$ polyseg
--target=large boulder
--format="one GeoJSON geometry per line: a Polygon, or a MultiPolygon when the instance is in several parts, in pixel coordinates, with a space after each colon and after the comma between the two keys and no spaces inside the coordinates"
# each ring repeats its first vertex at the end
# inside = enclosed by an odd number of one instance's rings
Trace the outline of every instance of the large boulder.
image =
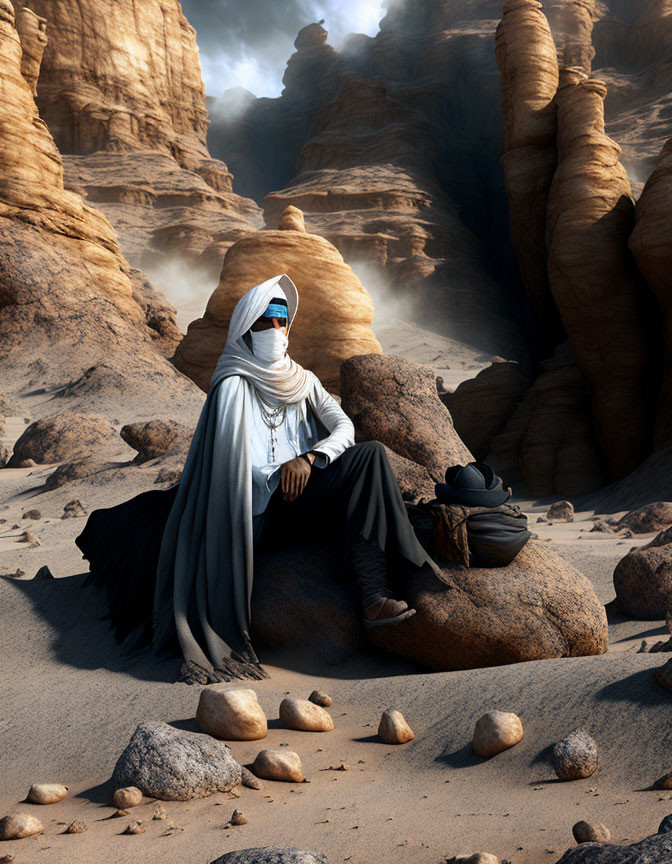
{"type": "Polygon", "coordinates": [[[565,853],[556,864],[667,864],[672,858],[672,833],[657,833],[635,843],[624,845],[602,842],[583,843],[565,853]]]}
{"type": "Polygon", "coordinates": [[[638,508],[627,513],[618,520],[610,523],[616,530],[629,529],[635,534],[658,532],[663,531],[672,525],[672,502],[666,501],[657,501],[638,508]]]}
{"type": "Polygon", "coordinates": [[[124,425],[120,431],[121,438],[138,453],[133,462],[139,463],[163,456],[170,452],[181,453],[185,457],[194,431],[174,420],[153,420],[145,423],[135,423],[124,425]]]}
{"type": "Polygon", "coordinates": [[[321,852],[302,850],[291,847],[274,847],[268,846],[232,851],[216,859],[210,864],[329,864],[327,857],[321,852]]]}
{"type": "Polygon", "coordinates": [[[154,721],[141,723],[136,729],[129,743],[117,761],[111,782],[115,788],[135,786],[148,796],[162,800],[182,801],[205,797],[218,792],[227,792],[241,783],[241,767],[233,757],[229,747],[208,735],[179,730],[163,722],[154,721]]]}
{"type": "Polygon", "coordinates": [[[67,461],[99,454],[101,450],[111,450],[118,441],[117,433],[112,424],[103,418],[65,411],[50,417],[38,420],[29,425],[15,443],[13,454],[9,467],[24,459],[32,459],[39,464],[67,461]]]}
{"type": "Polygon", "coordinates": [[[209,300],[203,317],[191,322],[186,335],[176,351],[174,361],[177,367],[207,392],[214,368],[225,342],[227,330],[233,310],[239,299],[252,287],[278,274],[285,273],[294,281],[299,293],[299,308],[290,332],[290,352],[293,359],[316,374],[327,389],[337,393],[339,385],[338,366],[346,358],[355,354],[380,351],[380,345],[371,328],[374,310],[370,295],[337,249],[324,237],[306,232],[299,208],[292,208],[292,219],[285,220],[278,230],[263,230],[237,241],[226,253],[219,284],[209,300]]]}
{"type": "Polygon", "coordinates": [[[672,528],[669,528],[656,536],[650,543],[629,552],[616,566],[613,576],[614,587],[619,606],[628,614],[638,619],[647,620],[666,619],[672,612],[672,528]]]}
{"type": "MultiPolygon", "coordinates": [[[[608,647],[606,614],[586,576],[540,542],[530,540],[510,565],[503,568],[471,569],[458,565],[442,566],[444,582],[440,582],[427,568],[417,571],[407,584],[395,586],[406,601],[417,610],[416,615],[392,628],[367,628],[366,635],[381,649],[416,660],[423,667],[438,671],[484,667],[545,658],[602,654],[608,647]]],[[[357,652],[365,637],[359,600],[353,579],[338,549],[317,545],[309,546],[289,546],[260,556],[255,574],[252,609],[253,636],[274,647],[299,649],[337,662],[357,652]]]]}
{"type": "Polygon", "coordinates": [[[379,354],[352,356],[341,365],[341,396],[343,409],[354,423],[358,440],[378,440],[400,455],[424,467],[435,482],[443,482],[446,467],[473,461],[473,456],[457,434],[449,411],[439,398],[435,374],[430,367],[418,365],[398,357],[379,354]]]}

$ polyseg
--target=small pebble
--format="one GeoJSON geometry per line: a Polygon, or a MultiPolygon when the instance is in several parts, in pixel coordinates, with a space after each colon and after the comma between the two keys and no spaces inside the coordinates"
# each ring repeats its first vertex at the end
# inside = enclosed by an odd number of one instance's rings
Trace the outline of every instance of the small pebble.
{"type": "Polygon", "coordinates": [[[332,706],[333,702],[332,698],[327,694],[322,691],[315,690],[311,692],[308,698],[309,701],[319,706],[324,707],[328,707],[332,706]]]}
{"type": "Polygon", "coordinates": [[[582,820],[578,822],[573,826],[572,830],[574,838],[578,844],[589,842],[609,842],[611,835],[611,831],[601,823],[591,823],[582,820]]]}
{"type": "Polygon", "coordinates": [[[300,757],[294,751],[266,749],[259,752],[252,766],[252,770],[256,776],[268,779],[289,782],[305,782],[300,757]]]}
{"type": "Polygon", "coordinates": [[[27,798],[31,803],[45,805],[59,802],[65,798],[68,792],[68,787],[60,784],[35,784],[30,787],[27,798]]]}
{"type": "Polygon", "coordinates": [[[63,833],[66,834],[75,834],[84,833],[88,827],[85,823],[81,821],[75,820],[68,825],[66,829],[63,833]]]}
{"type": "Polygon", "coordinates": [[[41,822],[35,817],[30,814],[20,813],[10,814],[0,819],[0,840],[7,840],[20,839],[44,832],[44,828],[41,822]]]}
{"type": "Polygon", "coordinates": [[[585,729],[579,728],[557,743],[553,749],[553,763],[557,776],[562,780],[574,780],[588,777],[596,772],[598,765],[598,752],[596,743],[585,729]]]}
{"type": "Polygon", "coordinates": [[[474,751],[480,756],[488,758],[514,746],[523,739],[523,728],[519,717],[514,713],[495,710],[485,714],[477,721],[474,732],[472,744],[474,751]]]}
{"type": "Polygon", "coordinates": [[[22,514],[22,518],[26,519],[26,518],[30,519],[37,520],[41,519],[41,512],[37,509],[31,509],[26,511],[22,514]]]}
{"type": "Polygon", "coordinates": [[[249,822],[249,818],[244,814],[236,809],[234,809],[231,819],[231,824],[237,826],[246,824],[249,822]]]}
{"type": "Polygon", "coordinates": [[[0,857],[0,864],[12,864],[13,861],[14,863],[14,855],[10,853],[0,857]]]}
{"type": "Polygon", "coordinates": [[[167,817],[167,812],[165,808],[161,805],[157,805],[154,811],[153,816],[153,820],[165,820],[167,817]]]}
{"type": "Polygon", "coordinates": [[[400,711],[392,708],[388,708],[382,714],[378,729],[378,735],[384,743],[391,744],[402,744],[414,739],[415,735],[400,711]]]}
{"type": "Polygon", "coordinates": [[[287,728],[301,731],[316,732],[326,732],[334,730],[334,722],[329,713],[322,707],[308,700],[287,697],[281,701],[279,712],[280,720],[287,728]]]}
{"type": "Polygon", "coordinates": [[[652,788],[656,790],[668,790],[672,789],[672,772],[668,772],[668,773],[659,778],[653,785],[652,788]]]}
{"type": "Polygon", "coordinates": [[[141,819],[139,821],[131,823],[127,826],[123,833],[130,835],[137,835],[145,832],[147,830],[143,827],[141,819]]]}
{"type": "Polygon", "coordinates": [[[243,786],[256,790],[260,790],[264,788],[261,782],[250,770],[243,766],[241,766],[242,772],[242,776],[241,781],[243,786]]]}
{"type": "Polygon", "coordinates": [[[116,789],[113,796],[113,805],[119,810],[127,810],[140,804],[143,797],[141,790],[133,786],[116,789]]]}

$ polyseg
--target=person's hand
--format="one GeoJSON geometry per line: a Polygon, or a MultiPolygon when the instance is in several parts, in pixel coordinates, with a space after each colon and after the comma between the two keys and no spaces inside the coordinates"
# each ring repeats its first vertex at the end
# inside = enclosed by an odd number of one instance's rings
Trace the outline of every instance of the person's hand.
{"type": "Polygon", "coordinates": [[[297,457],[281,465],[281,487],[283,494],[283,499],[287,501],[294,501],[303,490],[310,476],[312,468],[304,458],[297,457]]]}

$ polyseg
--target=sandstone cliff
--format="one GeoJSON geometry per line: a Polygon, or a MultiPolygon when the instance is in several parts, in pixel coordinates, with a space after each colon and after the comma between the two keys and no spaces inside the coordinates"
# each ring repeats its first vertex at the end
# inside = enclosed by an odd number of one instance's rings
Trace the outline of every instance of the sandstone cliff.
{"type": "MultiPolygon", "coordinates": [[[[126,407],[146,411],[147,396],[161,390],[168,400],[174,399],[186,410],[193,410],[199,399],[159,351],[172,351],[175,335],[170,319],[154,320],[148,314],[152,301],[151,291],[132,282],[135,275],[121,254],[114,230],[102,214],[88,206],[78,195],[64,189],[61,158],[44,122],[40,119],[29,84],[22,75],[22,48],[14,23],[14,10],[9,0],[0,0],[0,221],[0,368],[5,391],[11,392],[37,381],[61,406],[86,404],[87,395],[100,400],[109,386],[128,396],[126,407]]],[[[43,408],[49,411],[49,398],[45,398],[43,408]]]]}
{"type": "Polygon", "coordinates": [[[505,124],[502,146],[502,162],[509,205],[511,241],[516,252],[522,281],[534,314],[540,348],[547,355],[562,338],[562,325],[548,285],[545,222],[548,193],[556,166],[556,109],[554,100],[558,84],[558,65],[556,48],[539,0],[506,0],[502,19],[497,29],[495,47],[501,77],[502,107],[505,124]]]}
{"type": "Polygon", "coordinates": [[[330,392],[339,392],[339,366],[344,359],[359,354],[379,353],[381,349],[371,329],[373,305],[366,290],[335,247],[322,237],[306,232],[301,212],[296,208],[288,208],[278,230],[266,230],[240,240],[229,249],[225,258],[219,286],[210,299],[202,318],[192,322],[175,355],[176,366],[206,391],[215,366],[224,344],[232,311],[241,296],[254,286],[275,275],[286,273],[295,283],[299,292],[299,309],[291,330],[291,355],[297,362],[313,371],[330,392]]]}
{"type": "Polygon", "coordinates": [[[203,264],[211,278],[217,278],[225,250],[232,242],[260,225],[260,210],[254,202],[232,193],[232,175],[224,163],[210,157],[206,142],[208,117],[195,32],[183,14],[178,0],[149,0],[140,4],[132,0],[65,0],[56,4],[46,0],[15,1],[19,16],[38,19],[48,38],[41,64],[33,61],[30,74],[37,79],[38,108],[63,156],[66,186],[86,197],[116,227],[123,252],[134,266],[149,270],[174,256],[203,264]]]}
{"type": "Polygon", "coordinates": [[[644,319],[643,295],[645,291],[626,245],[634,223],[634,204],[627,175],[619,160],[621,149],[604,131],[603,104],[606,88],[602,81],[590,79],[580,70],[568,69],[562,71],[557,99],[558,117],[558,164],[549,195],[546,234],[549,253],[549,279],[553,296],[562,316],[576,358],[592,390],[596,432],[613,479],[621,477],[635,468],[649,451],[650,397],[645,386],[650,350],[644,319]]]}

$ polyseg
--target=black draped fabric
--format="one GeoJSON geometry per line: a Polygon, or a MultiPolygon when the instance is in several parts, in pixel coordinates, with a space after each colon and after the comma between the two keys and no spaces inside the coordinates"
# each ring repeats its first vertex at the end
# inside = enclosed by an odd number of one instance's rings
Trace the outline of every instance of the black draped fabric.
{"type": "MultiPolygon", "coordinates": [[[[415,535],[395,477],[382,444],[378,442],[364,442],[351,447],[325,468],[314,468],[304,490],[294,502],[284,501],[279,486],[265,511],[254,518],[254,545],[273,539],[273,543],[296,540],[309,535],[342,542],[344,563],[349,561],[350,549],[359,535],[375,542],[386,554],[394,575],[404,576],[431,559],[415,535]]],[[[157,564],[162,535],[177,489],[177,485],[167,489],[144,492],[114,507],[95,510],[89,515],[85,528],[75,541],[89,563],[90,575],[85,584],[94,584],[105,589],[109,600],[110,618],[118,641],[124,640],[125,647],[136,648],[151,644],[152,614],[157,564]]],[[[175,652],[179,654],[179,645],[175,639],[175,652]]]]}

